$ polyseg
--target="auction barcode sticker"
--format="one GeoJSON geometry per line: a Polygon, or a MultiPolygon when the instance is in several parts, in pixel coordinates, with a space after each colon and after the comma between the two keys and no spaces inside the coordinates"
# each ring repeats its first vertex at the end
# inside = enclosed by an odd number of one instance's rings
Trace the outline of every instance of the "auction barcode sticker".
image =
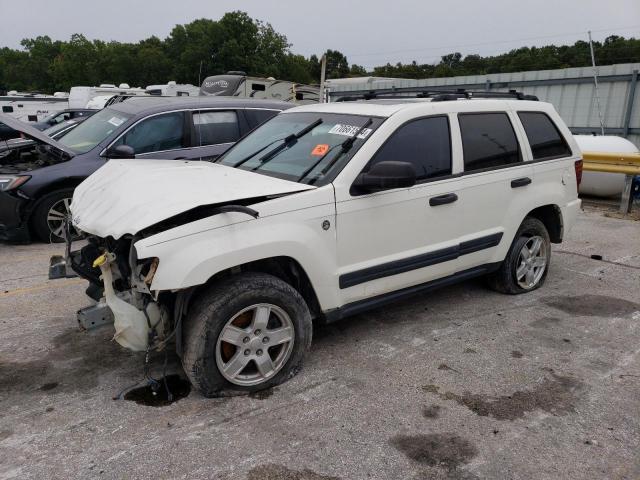
{"type": "Polygon", "coordinates": [[[113,117],[107,122],[109,123],[117,127],[118,127],[124,123],[124,119],[122,119],[118,117],[113,117]]]}
{"type": "MultiPolygon", "coordinates": [[[[356,126],[340,124],[336,124],[333,128],[330,129],[328,133],[352,137],[360,130],[360,127],[356,126]]],[[[371,129],[365,128],[358,136],[359,139],[365,139],[372,131],[371,129]]]]}

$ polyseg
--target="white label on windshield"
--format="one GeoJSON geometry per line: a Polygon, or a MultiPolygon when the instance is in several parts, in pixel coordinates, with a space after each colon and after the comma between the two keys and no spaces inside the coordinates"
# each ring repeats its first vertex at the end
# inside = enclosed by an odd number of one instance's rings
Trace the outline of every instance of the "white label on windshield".
{"type": "MultiPolygon", "coordinates": [[[[360,130],[360,127],[349,125],[337,124],[332,128],[330,129],[328,133],[352,137],[360,130]]],[[[358,136],[359,139],[364,139],[373,131],[370,129],[365,127],[358,136]]]]}
{"type": "Polygon", "coordinates": [[[119,127],[125,121],[122,119],[117,117],[113,117],[107,122],[117,127],[119,127]]]}

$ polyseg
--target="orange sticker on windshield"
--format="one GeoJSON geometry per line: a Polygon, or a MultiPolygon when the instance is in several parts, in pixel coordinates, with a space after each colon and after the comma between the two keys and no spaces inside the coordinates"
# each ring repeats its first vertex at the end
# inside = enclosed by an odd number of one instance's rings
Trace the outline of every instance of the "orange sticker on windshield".
{"type": "Polygon", "coordinates": [[[317,156],[321,156],[325,155],[328,151],[329,149],[329,145],[327,144],[317,144],[313,150],[312,149],[311,155],[317,156]]]}

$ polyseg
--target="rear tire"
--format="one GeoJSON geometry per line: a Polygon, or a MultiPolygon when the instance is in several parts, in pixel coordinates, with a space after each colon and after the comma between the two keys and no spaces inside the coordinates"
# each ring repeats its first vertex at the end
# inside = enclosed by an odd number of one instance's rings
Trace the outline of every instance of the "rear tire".
{"type": "Polygon", "coordinates": [[[218,396],[235,391],[254,392],[275,386],[293,377],[300,369],[311,344],[312,334],[312,324],[310,312],[302,296],[290,285],[276,277],[267,274],[247,272],[233,277],[223,279],[212,285],[195,299],[185,319],[183,342],[183,367],[193,386],[207,397],[218,396]]]}
{"type": "Polygon", "coordinates": [[[62,222],[65,216],[69,214],[68,208],[72,200],[74,189],[64,189],[47,194],[41,199],[33,213],[31,220],[32,229],[38,238],[45,243],[60,243],[65,241],[64,236],[62,222]]]}
{"type": "Polygon", "coordinates": [[[490,287],[499,292],[512,295],[526,293],[539,288],[544,284],[548,273],[551,253],[551,244],[549,234],[544,224],[536,218],[527,217],[521,225],[504,260],[497,271],[490,274],[487,278],[490,287]]]}

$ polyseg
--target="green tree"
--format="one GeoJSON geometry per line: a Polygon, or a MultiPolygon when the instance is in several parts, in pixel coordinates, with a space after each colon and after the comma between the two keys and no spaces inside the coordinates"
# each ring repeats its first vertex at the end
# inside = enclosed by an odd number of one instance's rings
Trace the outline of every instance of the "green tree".
{"type": "MultiPolygon", "coordinates": [[[[69,41],[55,41],[46,36],[23,39],[20,49],[0,48],[0,88],[52,92],[56,90],[66,90],[75,85],[96,85],[102,83],[128,83],[133,86],[143,86],[175,80],[181,83],[197,83],[206,76],[224,73],[230,70],[242,70],[254,76],[268,76],[305,83],[318,83],[320,79],[320,61],[316,55],[305,58],[292,52],[286,37],[268,24],[252,18],[245,12],[235,11],[224,14],[219,20],[199,19],[183,25],[176,25],[165,39],[151,37],[136,43],[97,40],[91,41],[79,34],[72,35],[69,41]]],[[[589,44],[581,40],[572,45],[533,47],[524,46],[498,55],[484,56],[455,52],[445,55],[435,64],[413,62],[390,64],[374,67],[370,74],[383,77],[424,78],[587,66],[591,64],[589,44]]],[[[611,35],[602,42],[594,42],[596,60],[599,65],[640,62],[640,39],[611,35]]],[[[336,50],[327,50],[327,78],[368,75],[365,68],[355,64],[350,66],[345,55],[336,50]]]]}
{"type": "Polygon", "coordinates": [[[340,52],[336,50],[327,50],[325,55],[327,59],[326,70],[326,78],[330,79],[341,78],[348,76],[349,72],[349,66],[348,61],[345,55],[340,52]]]}
{"type": "Polygon", "coordinates": [[[356,64],[352,64],[350,67],[349,72],[349,76],[354,77],[366,76],[367,74],[367,70],[362,66],[356,64]]]}
{"type": "Polygon", "coordinates": [[[100,78],[97,66],[102,60],[99,56],[95,45],[80,34],[74,34],[69,42],[65,42],[61,45],[60,54],[53,60],[52,69],[51,68],[55,89],[61,90],[68,90],[71,86],[86,85],[95,85],[101,83],[102,79],[100,78]]]}

